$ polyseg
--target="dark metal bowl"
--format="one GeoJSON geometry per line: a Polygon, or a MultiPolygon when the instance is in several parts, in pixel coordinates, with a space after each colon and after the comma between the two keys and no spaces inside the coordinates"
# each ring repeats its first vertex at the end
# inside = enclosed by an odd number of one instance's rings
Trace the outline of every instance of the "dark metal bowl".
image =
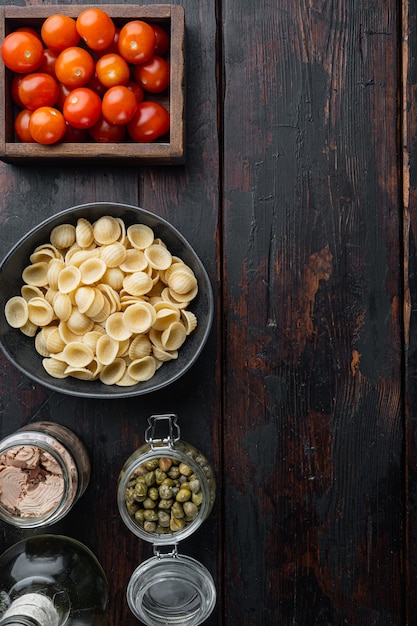
{"type": "Polygon", "coordinates": [[[74,396],[105,399],[132,397],[156,391],[179,379],[195,362],[203,349],[212,325],[214,304],[210,281],[205,269],[197,255],[181,233],[165,220],[141,208],[117,203],[96,202],[69,208],[45,220],[18,241],[0,264],[0,347],[9,360],[26,375],[38,383],[56,391],[74,396]],[[4,308],[7,300],[14,295],[20,295],[20,289],[23,283],[21,276],[23,269],[30,263],[29,257],[36,247],[49,241],[50,233],[55,226],[64,223],[71,223],[75,225],[78,218],[83,217],[93,222],[103,215],[109,215],[122,218],[127,226],[133,223],[143,223],[152,228],[156,236],[162,239],[172,254],[179,257],[192,268],[198,281],[199,291],[189,308],[195,313],[198,319],[198,325],[179,350],[178,359],[166,362],[159,368],[150,380],[128,387],[109,386],[97,381],[84,381],[69,377],[64,379],[55,379],[48,374],[41,365],[42,357],[35,351],[34,338],[27,338],[20,330],[11,328],[5,319],[4,308]]]}

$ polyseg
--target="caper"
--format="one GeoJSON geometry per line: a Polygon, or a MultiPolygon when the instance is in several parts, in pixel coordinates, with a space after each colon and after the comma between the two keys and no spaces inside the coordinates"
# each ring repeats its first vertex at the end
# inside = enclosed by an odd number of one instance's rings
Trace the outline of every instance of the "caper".
{"type": "Polygon", "coordinates": [[[152,521],[145,521],[143,526],[145,531],[150,532],[155,532],[157,527],[157,526],[156,522],[152,521]]]}
{"type": "Polygon", "coordinates": [[[180,518],[177,518],[173,516],[171,516],[170,521],[170,529],[173,533],[174,532],[181,530],[185,527],[185,520],[180,518]]]}
{"type": "Polygon", "coordinates": [[[168,478],[165,478],[161,484],[163,485],[167,485],[173,487],[175,485],[175,481],[171,478],[167,477],[168,478]]]}
{"type": "Polygon", "coordinates": [[[158,506],[160,509],[164,509],[166,510],[171,508],[173,504],[173,499],[161,499],[159,502],[158,506]]]}
{"type": "Polygon", "coordinates": [[[143,507],[146,509],[152,509],[156,508],[156,502],[150,498],[148,496],[143,502],[143,507]]]}
{"type": "Polygon", "coordinates": [[[148,471],[155,470],[159,465],[159,461],[156,457],[155,459],[151,459],[145,462],[145,465],[148,471]]]}
{"type": "Polygon", "coordinates": [[[155,471],[155,480],[156,484],[161,485],[164,480],[167,476],[166,472],[165,472],[159,468],[156,468],[155,471]]]}
{"type": "Polygon", "coordinates": [[[173,503],[171,510],[172,515],[177,518],[183,518],[184,516],[184,512],[183,505],[179,502],[177,501],[173,503]]]}
{"type": "Polygon", "coordinates": [[[183,507],[187,522],[188,521],[193,521],[197,516],[199,511],[198,507],[192,502],[188,501],[183,503],[183,507]]]}
{"type": "Polygon", "coordinates": [[[200,481],[196,478],[192,480],[190,480],[189,485],[190,485],[190,489],[194,495],[200,491],[201,487],[200,481]]]}
{"type": "Polygon", "coordinates": [[[137,467],[135,471],[134,470],[133,476],[137,477],[145,474],[149,471],[148,470],[143,464],[137,467]]]}
{"type": "Polygon", "coordinates": [[[143,516],[145,521],[158,521],[158,516],[157,512],[153,509],[146,509],[145,511],[144,509],[144,514],[143,516]]]}
{"type": "Polygon", "coordinates": [[[159,524],[156,527],[156,528],[155,532],[159,534],[167,534],[170,532],[169,527],[165,527],[159,524]]]}
{"type": "Polygon", "coordinates": [[[196,506],[200,506],[202,503],[203,498],[203,494],[202,491],[197,492],[199,493],[192,493],[192,501],[196,506]]]}
{"type": "Polygon", "coordinates": [[[130,503],[126,503],[126,507],[128,512],[130,515],[134,515],[138,509],[139,508],[139,504],[137,502],[134,502],[130,503]]]}
{"type": "Polygon", "coordinates": [[[158,520],[160,525],[164,527],[169,527],[170,518],[170,514],[166,511],[162,510],[159,510],[157,514],[158,520]]]}
{"type": "Polygon", "coordinates": [[[154,483],[155,485],[155,473],[152,469],[152,471],[149,471],[144,477],[145,482],[148,487],[153,485],[154,483]]]}
{"type": "Polygon", "coordinates": [[[170,478],[175,479],[179,477],[180,473],[179,467],[173,465],[167,473],[170,478]]]}
{"type": "Polygon", "coordinates": [[[165,500],[171,499],[173,495],[173,491],[172,487],[164,484],[163,484],[159,486],[159,488],[158,492],[161,499],[167,499],[165,500]]]}
{"type": "Polygon", "coordinates": [[[171,468],[172,464],[172,459],[164,457],[161,457],[159,461],[159,467],[160,467],[162,471],[166,472],[171,468]]]}
{"type": "Polygon", "coordinates": [[[159,491],[157,487],[151,487],[148,491],[148,497],[155,501],[157,501],[159,498],[159,491]]]}
{"type": "Polygon", "coordinates": [[[190,477],[193,472],[193,471],[188,465],[184,463],[180,463],[179,469],[181,474],[188,477],[189,475],[190,477]]]}
{"type": "Polygon", "coordinates": [[[135,499],[143,497],[146,497],[147,491],[148,491],[147,486],[144,482],[140,481],[137,481],[135,485],[134,491],[135,499]]]}
{"type": "Polygon", "coordinates": [[[140,510],[136,511],[134,516],[136,521],[138,522],[142,522],[143,523],[145,518],[144,517],[144,513],[145,513],[144,509],[138,509],[140,510]]]}
{"type": "Polygon", "coordinates": [[[132,504],[135,500],[135,493],[134,489],[130,488],[129,488],[125,490],[125,498],[126,504],[132,504]]]}
{"type": "Polygon", "coordinates": [[[191,492],[189,489],[181,488],[178,492],[176,496],[176,501],[180,502],[184,502],[190,500],[191,498],[191,492]]]}

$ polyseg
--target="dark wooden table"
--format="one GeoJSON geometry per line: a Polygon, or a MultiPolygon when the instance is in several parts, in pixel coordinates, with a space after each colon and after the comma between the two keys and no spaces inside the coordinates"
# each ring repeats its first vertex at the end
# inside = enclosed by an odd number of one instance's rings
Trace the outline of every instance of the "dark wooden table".
{"type": "MultiPolygon", "coordinates": [[[[108,626],[132,626],[136,623],[125,602],[125,589],[133,569],[153,551],[129,532],[118,515],[115,493],[118,473],[126,457],[141,443],[149,414],[169,411],[179,415],[183,438],[201,449],[212,461],[218,481],[218,495],[212,515],[193,537],[181,544],[181,551],[200,560],[214,575],[218,592],[217,607],[207,623],[213,626],[415,625],[417,610],[417,262],[417,2],[410,0],[173,0],[186,8],[187,158],[185,166],[144,167],[0,165],[0,250],[2,254],[31,227],[43,218],[70,206],[100,199],[139,205],[166,218],[184,234],[202,259],[212,281],[216,304],[215,325],[202,355],[187,375],[164,391],[136,399],[104,402],[67,397],[34,385],[5,360],[1,362],[0,401],[2,437],[31,421],[50,419],[69,426],[86,442],[93,462],[92,481],[85,495],[63,522],[50,530],[75,536],[97,552],[112,587],[108,626]]],[[[24,534],[0,524],[0,549],[24,534]]]]}

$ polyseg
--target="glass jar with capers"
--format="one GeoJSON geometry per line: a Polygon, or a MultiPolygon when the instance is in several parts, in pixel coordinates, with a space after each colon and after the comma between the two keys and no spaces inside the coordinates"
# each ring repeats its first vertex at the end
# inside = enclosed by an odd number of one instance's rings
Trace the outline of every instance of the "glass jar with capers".
{"type": "Polygon", "coordinates": [[[127,600],[132,613],[147,626],[164,626],[180,623],[184,626],[197,626],[207,619],[215,606],[216,594],[214,582],[208,570],[196,560],[178,553],[176,544],[196,531],[211,512],[215,498],[216,487],[213,469],[204,455],[192,445],[180,439],[180,433],[176,415],[151,415],[145,435],[146,443],[135,451],[126,461],[120,473],[117,493],[119,512],[127,527],[140,538],[153,543],[155,556],[141,564],[133,573],[127,588],[127,600]],[[168,425],[168,435],[158,438],[157,428],[168,425]]]}
{"type": "Polygon", "coordinates": [[[193,533],[209,515],[213,506],[216,490],[214,473],[208,461],[202,453],[189,443],[180,440],[176,415],[151,416],[145,437],[147,443],[135,451],[126,461],[120,474],[118,489],[118,505],[122,519],[133,533],[148,541],[156,542],[160,545],[176,543],[193,533]],[[155,438],[156,424],[170,418],[169,433],[166,438],[155,438]]]}

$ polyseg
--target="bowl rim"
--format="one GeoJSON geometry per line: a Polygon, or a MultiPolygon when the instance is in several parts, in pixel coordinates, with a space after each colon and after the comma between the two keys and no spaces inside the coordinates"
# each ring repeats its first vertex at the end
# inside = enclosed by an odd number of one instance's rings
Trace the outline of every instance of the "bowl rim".
{"type": "MultiPolygon", "coordinates": [[[[81,391],[59,387],[58,379],[51,378],[50,382],[25,369],[10,353],[5,345],[0,333],[0,349],[10,362],[27,377],[42,386],[56,392],[75,397],[102,399],[106,400],[126,398],[149,394],[161,390],[181,378],[194,364],[202,352],[211,331],[214,315],[214,298],[211,283],[207,272],[202,262],[192,246],[180,231],[164,218],[141,207],[129,204],[109,201],[95,201],[72,206],[62,210],[44,219],[32,228],[15,243],[3,257],[0,262],[0,273],[2,273],[4,266],[29,237],[35,236],[37,232],[56,222],[61,224],[66,216],[70,216],[77,212],[99,209],[107,209],[111,212],[112,208],[122,210],[137,212],[139,216],[145,216],[151,221],[157,221],[173,234],[189,252],[202,275],[205,283],[205,288],[208,304],[206,314],[205,328],[198,345],[192,356],[179,371],[175,372],[165,380],[155,383],[150,389],[139,384],[129,387],[119,387],[120,391],[106,392],[104,384],[100,391],[91,390],[81,391]]],[[[98,381],[79,381],[85,384],[94,383],[98,381]]],[[[20,329],[10,329],[18,331],[20,329]]]]}

